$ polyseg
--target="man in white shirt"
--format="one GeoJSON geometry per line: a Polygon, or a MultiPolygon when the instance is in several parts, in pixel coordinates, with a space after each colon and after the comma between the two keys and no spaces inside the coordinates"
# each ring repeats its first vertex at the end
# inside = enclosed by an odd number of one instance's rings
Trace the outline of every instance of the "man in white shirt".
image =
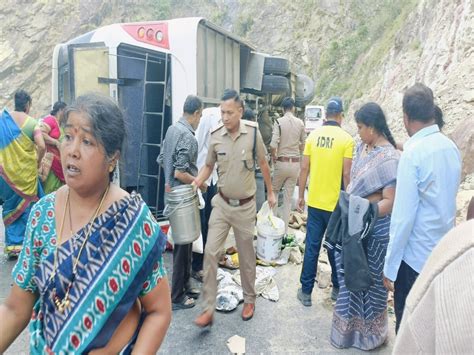
{"type": "MultiPolygon", "coordinates": [[[[221,115],[220,106],[203,109],[200,124],[195,132],[195,136],[198,142],[198,151],[197,166],[200,170],[205,164],[209,146],[210,132],[216,128],[221,123],[221,115]]],[[[216,167],[206,182],[208,187],[206,192],[202,194],[205,202],[205,208],[200,211],[201,223],[201,232],[203,240],[203,251],[206,244],[208,228],[208,223],[212,208],[211,201],[217,191],[217,179],[218,177],[216,167]]],[[[203,254],[197,253],[193,253],[192,268],[191,276],[202,283],[203,277],[203,254]]]]}

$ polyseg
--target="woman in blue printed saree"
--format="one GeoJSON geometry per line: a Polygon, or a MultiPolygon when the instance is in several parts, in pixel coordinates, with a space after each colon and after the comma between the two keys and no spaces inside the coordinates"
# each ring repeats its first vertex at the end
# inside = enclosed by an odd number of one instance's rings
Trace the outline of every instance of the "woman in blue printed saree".
{"type": "Polygon", "coordinates": [[[341,249],[336,246],[335,252],[338,278],[340,289],[334,309],[333,322],[331,333],[331,343],[338,348],[355,347],[364,350],[371,350],[383,344],[387,338],[388,332],[387,305],[387,291],[383,284],[383,272],[384,260],[389,239],[390,214],[393,206],[399,153],[395,148],[395,142],[387,125],[384,114],[380,106],[374,103],[367,103],[358,110],[355,115],[361,142],[357,147],[351,171],[351,181],[347,188],[348,193],[365,198],[378,203],[379,217],[372,231],[367,237],[367,246],[366,253],[369,269],[373,282],[367,291],[352,292],[347,289],[345,283],[341,249]]]}
{"type": "Polygon", "coordinates": [[[0,308],[0,354],[6,349],[25,326],[30,316],[30,352],[35,354],[50,353],[92,353],[156,353],[167,331],[171,318],[171,300],[162,257],[166,238],[146,205],[138,195],[131,195],[110,182],[119,157],[124,138],[124,121],[122,113],[116,104],[108,98],[95,95],[86,95],[78,98],[66,112],[64,140],[61,145],[61,157],[66,183],[63,187],[41,199],[33,208],[30,215],[23,249],[12,274],[14,285],[8,298],[0,308]]]}
{"type": "Polygon", "coordinates": [[[36,120],[28,115],[32,101],[30,95],[23,90],[19,90],[14,94],[15,110],[10,112],[6,108],[1,112],[0,125],[0,198],[3,202],[2,209],[2,215],[5,227],[5,253],[9,259],[18,255],[22,246],[27,220],[32,204],[42,196],[42,189],[39,183],[37,166],[45,151],[45,144],[36,120]]]}

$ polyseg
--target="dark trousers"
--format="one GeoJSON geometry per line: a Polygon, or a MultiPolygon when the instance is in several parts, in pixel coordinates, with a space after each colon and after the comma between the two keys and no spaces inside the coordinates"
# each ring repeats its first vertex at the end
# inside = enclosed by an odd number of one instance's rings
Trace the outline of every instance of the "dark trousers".
{"type": "MultiPolygon", "coordinates": [[[[205,207],[200,212],[201,232],[203,240],[203,250],[205,250],[205,246],[207,241],[208,230],[209,224],[208,224],[212,209],[211,201],[217,192],[217,188],[216,184],[211,184],[208,188],[206,192],[202,195],[205,202],[205,207]]],[[[196,272],[201,271],[203,267],[204,254],[196,253],[192,253],[192,270],[196,272]]]]}
{"type": "Polygon", "coordinates": [[[192,247],[192,243],[188,244],[182,245],[174,245],[173,254],[173,263],[172,286],[171,298],[173,303],[178,303],[182,302],[187,290],[190,286],[190,271],[191,267],[192,247]]]}
{"type": "MultiPolygon", "coordinates": [[[[313,289],[317,272],[317,265],[323,238],[332,212],[327,211],[311,207],[308,206],[307,230],[306,235],[305,250],[300,281],[302,285],[302,291],[307,294],[311,294],[313,289]]],[[[334,287],[339,288],[337,277],[334,250],[328,249],[328,256],[331,267],[331,279],[334,287]]]]}
{"type": "Polygon", "coordinates": [[[396,320],[396,326],[395,330],[397,334],[401,322],[405,305],[406,299],[409,293],[419,274],[403,261],[402,261],[398,271],[397,277],[394,284],[394,304],[396,320]]]}

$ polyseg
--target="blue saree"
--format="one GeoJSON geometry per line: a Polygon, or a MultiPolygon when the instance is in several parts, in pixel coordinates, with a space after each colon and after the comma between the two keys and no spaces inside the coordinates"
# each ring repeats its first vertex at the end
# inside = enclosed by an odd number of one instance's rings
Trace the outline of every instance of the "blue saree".
{"type": "Polygon", "coordinates": [[[85,226],[70,239],[58,246],[57,242],[54,207],[55,192],[38,201],[31,211],[23,250],[12,274],[15,283],[21,288],[38,294],[39,298],[35,304],[30,325],[30,350],[32,354],[53,353],[82,353],[106,346],[113,333],[132,306],[137,298],[150,292],[165,274],[162,258],[166,238],[145,204],[138,195],[131,195],[112,204],[110,208],[93,221],[90,235],[80,256],[77,272],[70,291],[70,305],[63,314],[58,312],[53,301],[53,289],[62,299],[72,277],[72,265],[84,240],[89,224],[85,226]],[[55,248],[59,248],[58,257],[58,272],[51,281],[55,248]]]}
{"type": "MultiPolygon", "coordinates": [[[[341,249],[335,248],[336,268],[340,288],[333,315],[333,322],[331,332],[331,342],[335,347],[342,348],[354,347],[364,350],[374,349],[384,343],[388,335],[387,300],[387,291],[383,284],[383,266],[389,239],[390,215],[378,218],[371,233],[367,237],[367,248],[366,253],[369,269],[374,283],[367,291],[353,292],[347,290],[344,279],[343,258],[341,249]]],[[[347,189],[348,193],[362,197],[366,197],[385,188],[395,186],[399,154],[391,145],[377,147],[362,158],[363,143],[356,148],[356,155],[352,165],[350,183],[347,189]]]]}

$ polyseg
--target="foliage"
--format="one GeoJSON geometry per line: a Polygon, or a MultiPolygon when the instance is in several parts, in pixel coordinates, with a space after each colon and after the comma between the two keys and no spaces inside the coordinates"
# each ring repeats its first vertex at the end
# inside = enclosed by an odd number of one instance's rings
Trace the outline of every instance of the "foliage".
{"type": "Polygon", "coordinates": [[[234,27],[237,34],[242,37],[245,37],[251,29],[254,23],[254,21],[253,17],[240,15],[239,16],[234,27]]]}
{"type": "Polygon", "coordinates": [[[365,0],[351,3],[350,10],[351,16],[355,23],[355,30],[334,39],[327,50],[323,52],[317,71],[319,78],[317,85],[318,97],[327,98],[336,94],[345,96],[347,100],[359,97],[364,87],[368,87],[373,79],[372,73],[379,66],[393,44],[396,34],[404,23],[408,14],[417,1],[412,0],[402,0],[398,1],[386,0],[380,0],[376,2],[365,0]]]}

